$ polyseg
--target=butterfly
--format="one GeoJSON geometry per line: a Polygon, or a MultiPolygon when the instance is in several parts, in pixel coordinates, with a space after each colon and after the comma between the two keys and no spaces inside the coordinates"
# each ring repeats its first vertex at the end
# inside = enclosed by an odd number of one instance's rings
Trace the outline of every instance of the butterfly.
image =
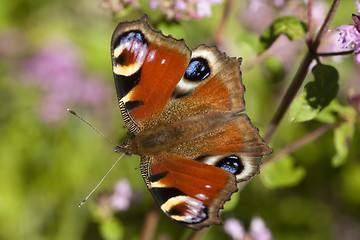
{"type": "Polygon", "coordinates": [[[258,130],[251,123],[244,111],[244,87],[242,83],[240,69],[241,59],[230,58],[216,48],[201,45],[191,51],[183,40],[178,40],[154,30],[149,26],[147,16],[145,15],[137,21],[119,23],[114,32],[111,41],[111,52],[113,72],[119,105],[124,122],[131,135],[123,144],[116,147],[116,152],[141,155],[140,166],[141,174],[153,198],[168,217],[193,229],[197,229],[221,223],[219,212],[237,189],[237,183],[248,180],[258,173],[262,158],[271,152],[259,135],[258,130]]]}

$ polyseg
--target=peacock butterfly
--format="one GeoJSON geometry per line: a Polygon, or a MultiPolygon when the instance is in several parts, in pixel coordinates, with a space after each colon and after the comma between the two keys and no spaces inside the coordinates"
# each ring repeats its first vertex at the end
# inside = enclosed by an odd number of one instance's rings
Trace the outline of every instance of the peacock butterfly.
{"type": "Polygon", "coordinates": [[[132,137],[116,148],[116,152],[141,155],[140,168],[142,176],[151,194],[164,213],[173,220],[194,229],[198,229],[215,224],[220,224],[219,211],[230,198],[231,194],[237,191],[237,183],[248,180],[258,173],[263,156],[271,152],[260,137],[257,129],[251,123],[244,111],[244,87],[241,80],[240,64],[242,59],[230,58],[216,48],[201,45],[191,51],[183,40],[178,40],[154,30],[149,26],[147,15],[136,21],[120,23],[114,31],[111,42],[111,51],[113,72],[120,110],[125,123],[132,137]]]}

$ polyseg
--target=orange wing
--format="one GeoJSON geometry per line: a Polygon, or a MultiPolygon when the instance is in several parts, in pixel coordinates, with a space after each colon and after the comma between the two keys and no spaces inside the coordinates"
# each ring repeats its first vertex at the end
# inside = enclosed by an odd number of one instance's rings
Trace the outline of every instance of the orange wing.
{"type": "Polygon", "coordinates": [[[154,198],[166,215],[172,219],[191,228],[198,229],[211,225],[217,224],[221,224],[219,217],[219,209],[223,207],[224,202],[228,200],[233,192],[237,191],[234,175],[220,168],[194,161],[190,159],[172,155],[160,154],[160,155],[149,157],[143,157],[141,163],[141,171],[149,189],[154,198]]]}
{"type": "Polygon", "coordinates": [[[138,21],[130,22],[120,23],[114,32],[111,43],[111,48],[113,71],[118,98],[122,114],[125,122],[130,131],[135,134],[153,123],[151,122],[164,110],[165,106],[168,102],[175,87],[183,75],[187,67],[191,53],[184,42],[170,37],[166,37],[159,32],[152,30],[147,22],[147,17],[145,16],[138,21]]]}

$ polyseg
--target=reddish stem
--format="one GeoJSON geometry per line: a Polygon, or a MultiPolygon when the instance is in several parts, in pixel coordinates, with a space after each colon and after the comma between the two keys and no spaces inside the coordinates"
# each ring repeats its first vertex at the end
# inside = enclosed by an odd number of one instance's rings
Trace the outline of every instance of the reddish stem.
{"type": "Polygon", "coordinates": [[[270,164],[291,153],[300,148],[308,143],[313,141],[317,138],[321,136],[329,130],[336,126],[336,124],[327,124],[322,126],[308,134],[294,142],[289,145],[278,152],[274,155],[268,158],[262,165],[262,167],[268,166],[270,164]]]}
{"type": "Polygon", "coordinates": [[[221,38],[222,38],[225,27],[225,25],[229,17],[231,8],[232,8],[234,1],[235,0],[227,0],[225,4],[224,10],[220,21],[214,36],[213,42],[215,46],[220,46],[221,38]]]}
{"type": "Polygon", "coordinates": [[[152,208],[148,211],[147,215],[146,215],[144,224],[142,228],[141,237],[140,239],[143,240],[152,240],[159,220],[159,210],[155,204],[153,204],[152,208]]]}
{"type": "Polygon", "coordinates": [[[312,28],[312,5],[313,1],[311,0],[309,0],[308,3],[307,13],[308,23],[308,41],[311,42],[313,37],[312,32],[313,31],[312,28]]]}

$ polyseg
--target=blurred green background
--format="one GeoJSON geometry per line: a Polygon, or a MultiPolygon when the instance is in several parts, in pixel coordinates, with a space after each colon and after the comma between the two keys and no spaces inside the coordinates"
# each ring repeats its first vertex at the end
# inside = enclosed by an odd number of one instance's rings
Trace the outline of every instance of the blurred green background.
{"type": "MultiPolygon", "coordinates": [[[[191,49],[201,43],[211,44],[225,4],[213,5],[211,16],[199,19],[167,20],[159,9],[151,9],[148,1],[137,1],[128,5],[121,1],[122,10],[115,13],[106,9],[106,4],[112,1],[44,1],[6,0],[1,2],[0,14],[0,239],[25,239],[29,240],[48,239],[139,239],[146,213],[153,207],[153,201],[139,172],[139,156],[124,156],[93,196],[81,209],[77,205],[95,186],[119,156],[113,152],[113,146],[80,121],[67,113],[66,109],[71,108],[90,122],[112,140],[120,144],[127,136],[127,131],[123,126],[113,82],[110,55],[110,41],[112,33],[119,21],[138,19],[143,13],[147,13],[153,27],[177,38],[184,38],[191,49]],[[130,206],[115,208],[109,203],[116,183],[122,179],[119,189],[130,199],[130,206]]],[[[286,157],[267,167],[238,193],[234,194],[231,201],[222,212],[222,219],[237,218],[248,228],[252,218],[260,216],[270,230],[274,239],[360,239],[360,143],[358,122],[353,122],[352,134],[346,135],[346,149],[342,149],[341,163],[335,164],[331,162],[335,154],[341,154],[334,144],[334,131],[330,131],[286,157]]],[[[255,1],[235,1],[219,47],[230,56],[243,57],[243,81],[246,87],[245,101],[248,115],[263,135],[306,49],[303,39],[292,43],[283,38],[282,44],[270,49],[266,55],[257,56],[258,37],[275,17],[286,14],[304,18],[304,13],[291,1],[282,7],[275,6],[272,0],[256,2],[270,4],[271,8],[254,8],[255,1]]],[[[340,76],[337,104],[356,114],[347,101],[349,92],[360,94],[360,70],[353,60],[353,56],[342,58],[328,58],[323,61],[337,68],[340,76]]],[[[269,145],[276,152],[325,123],[317,120],[301,123],[291,122],[288,114],[282,122],[269,145]]],[[[192,232],[171,221],[160,212],[160,218],[155,239],[185,239],[192,232]]],[[[356,13],[353,1],[342,1],[331,28],[351,23],[351,13],[356,13]]],[[[232,239],[225,232],[222,226],[215,226],[204,235],[203,239],[232,239]]],[[[323,17],[332,1],[313,1],[321,4],[315,17],[323,17]]],[[[330,43],[323,42],[322,49],[329,49],[330,43]]]]}

